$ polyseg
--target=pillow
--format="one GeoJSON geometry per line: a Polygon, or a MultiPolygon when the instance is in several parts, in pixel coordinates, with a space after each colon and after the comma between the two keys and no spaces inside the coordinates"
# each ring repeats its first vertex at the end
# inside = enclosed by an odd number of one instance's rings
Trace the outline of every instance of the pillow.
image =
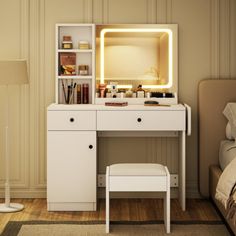
{"type": "Polygon", "coordinates": [[[221,175],[218,182],[216,190],[216,196],[215,194],[216,199],[220,201],[225,207],[226,209],[227,203],[227,202],[231,193],[233,187],[234,187],[236,179],[236,170],[235,172],[236,166],[236,159],[234,159],[225,169],[221,175]]]}
{"type": "Polygon", "coordinates": [[[228,122],[226,126],[226,138],[230,140],[233,140],[234,139],[232,135],[232,131],[230,123],[228,122]]]}
{"type": "Polygon", "coordinates": [[[225,108],[223,112],[223,113],[228,120],[231,127],[231,134],[234,139],[236,139],[236,103],[228,103],[225,108]]]}
{"type": "Polygon", "coordinates": [[[220,144],[219,155],[219,163],[222,170],[223,171],[230,162],[235,158],[236,158],[236,145],[235,141],[225,140],[223,142],[222,140],[220,144]]]}

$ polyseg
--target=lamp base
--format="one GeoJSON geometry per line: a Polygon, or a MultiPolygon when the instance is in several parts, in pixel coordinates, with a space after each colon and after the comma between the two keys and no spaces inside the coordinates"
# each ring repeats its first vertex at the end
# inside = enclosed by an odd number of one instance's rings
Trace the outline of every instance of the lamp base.
{"type": "Polygon", "coordinates": [[[0,212],[3,213],[7,213],[20,211],[24,209],[24,205],[16,203],[10,203],[10,206],[6,206],[6,204],[4,203],[2,204],[0,204],[0,212]]]}

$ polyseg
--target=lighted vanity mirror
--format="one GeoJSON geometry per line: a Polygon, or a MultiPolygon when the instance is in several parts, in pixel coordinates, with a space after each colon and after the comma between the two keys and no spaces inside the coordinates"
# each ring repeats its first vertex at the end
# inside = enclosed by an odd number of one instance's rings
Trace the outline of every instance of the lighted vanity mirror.
{"type": "Polygon", "coordinates": [[[177,69],[177,25],[173,24],[162,25],[156,24],[132,25],[128,24],[116,25],[96,25],[96,77],[97,87],[101,84],[106,84],[108,89],[111,87],[110,84],[116,83],[118,88],[129,89],[135,89],[141,84],[143,89],[157,92],[161,91],[177,93],[178,72],[177,69]]]}

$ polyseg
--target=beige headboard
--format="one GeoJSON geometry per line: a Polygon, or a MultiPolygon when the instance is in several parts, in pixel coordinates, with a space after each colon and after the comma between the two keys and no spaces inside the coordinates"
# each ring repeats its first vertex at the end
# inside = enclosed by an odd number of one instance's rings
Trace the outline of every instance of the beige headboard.
{"type": "Polygon", "coordinates": [[[236,80],[217,79],[212,79],[208,80],[202,80],[199,84],[198,91],[198,95],[199,135],[199,190],[203,197],[209,197],[209,166],[213,164],[218,164],[218,159],[219,145],[221,140],[225,139],[225,129],[227,121],[222,112],[227,102],[236,102],[236,80]]]}

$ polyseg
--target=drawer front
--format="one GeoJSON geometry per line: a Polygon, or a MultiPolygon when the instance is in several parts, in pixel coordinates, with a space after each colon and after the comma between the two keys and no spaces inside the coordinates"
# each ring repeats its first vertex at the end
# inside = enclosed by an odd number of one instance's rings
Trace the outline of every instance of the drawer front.
{"type": "Polygon", "coordinates": [[[186,130],[186,125],[185,110],[181,111],[97,111],[97,130],[102,130],[106,131],[113,130],[120,130],[120,131],[124,130],[139,131],[137,130],[156,131],[161,131],[186,130]]]}
{"type": "Polygon", "coordinates": [[[48,111],[47,116],[47,120],[48,130],[96,130],[96,111],[48,111]]]}

